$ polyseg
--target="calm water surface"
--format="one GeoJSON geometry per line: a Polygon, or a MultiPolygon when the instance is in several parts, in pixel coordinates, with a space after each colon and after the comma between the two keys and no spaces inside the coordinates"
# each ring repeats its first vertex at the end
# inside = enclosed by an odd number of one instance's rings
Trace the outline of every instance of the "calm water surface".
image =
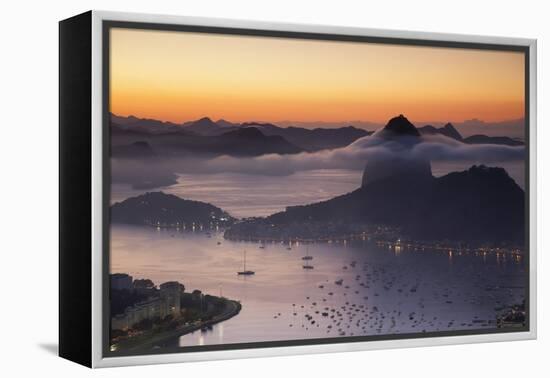
{"type": "MultiPolygon", "coordinates": [[[[336,169],[321,170],[303,171],[287,176],[275,176],[235,173],[207,174],[179,174],[177,184],[147,191],[156,191],[160,190],[187,199],[207,202],[219,207],[236,217],[267,216],[284,210],[287,206],[302,205],[327,200],[352,191],[360,187],[363,171],[336,169]]],[[[436,162],[431,164],[434,176],[438,177],[453,171],[462,171],[479,162],[471,162],[449,163],[436,162]]],[[[112,186],[111,203],[119,202],[129,197],[140,195],[148,190],[133,190],[129,185],[115,184],[112,186]]],[[[504,166],[510,176],[523,188],[524,172],[523,163],[506,163],[504,166]]]]}
{"type": "MultiPolygon", "coordinates": [[[[182,198],[210,203],[221,208],[236,217],[265,216],[284,210],[286,206],[298,205],[327,200],[336,196],[353,191],[360,186],[362,173],[357,170],[323,170],[306,171],[286,176],[274,176],[234,173],[210,174],[178,174],[178,183],[158,190],[177,195],[182,198]]],[[[128,185],[114,184],[112,192],[111,203],[144,193],[144,190],[134,190],[128,185]]]]}
{"type": "Polygon", "coordinates": [[[262,250],[257,243],[226,241],[219,232],[160,230],[146,227],[113,225],[111,237],[111,272],[128,272],[135,278],[150,278],[157,284],[171,280],[181,281],[189,292],[197,288],[206,293],[241,301],[243,308],[239,315],[217,325],[207,333],[197,332],[174,339],[163,346],[182,346],[331,337],[347,335],[367,335],[495,327],[495,312],[502,306],[519,303],[523,300],[525,276],[523,261],[491,255],[483,256],[452,254],[433,251],[390,250],[362,240],[345,243],[298,245],[266,244],[262,250]],[[247,268],[257,272],[254,276],[243,277],[236,274],[242,268],[244,250],[247,250],[247,268]],[[304,270],[302,257],[308,253],[312,256],[313,270],[304,270]],[[342,285],[335,284],[341,279],[342,285]]]}

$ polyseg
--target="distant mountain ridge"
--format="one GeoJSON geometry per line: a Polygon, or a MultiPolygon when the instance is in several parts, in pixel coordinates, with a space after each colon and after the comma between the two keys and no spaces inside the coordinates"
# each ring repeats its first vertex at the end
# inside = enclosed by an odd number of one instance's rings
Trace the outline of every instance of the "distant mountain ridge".
{"type": "Polygon", "coordinates": [[[440,134],[459,141],[463,140],[462,136],[451,123],[446,123],[442,128],[437,128],[431,125],[428,125],[418,128],[419,132],[424,135],[428,134],[440,134]]]}
{"type": "Polygon", "coordinates": [[[235,125],[230,124],[225,121],[220,123],[212,121],[209,117],[204,117],[198,120],[187,122],[182,125],[183,129],[187,131],[190,131],[198,135],[209,136],[217,136],[222,134],[230,130],[240,127],[235,125]]]}
{"type": "Polygon", "coordinates": [[[358,139],[372,134],[372,132],[350,126],[333,129],[327,129],[321,128],[309,129],[291,126],[284,128],[278,126],[270,123],[261,123],[252,122],[248,123],[244,123],[240,126],[251,127],[256,127],[262,131],[265,135],[277,135],[283,137],[292,143],[310,152],[326,149],[332,149],[346,146],[352,143],[358,139]]]}
{"type": "Polygon", "coordinates": [[[404,116],[401,113],[399,116],[391,118],[385,126],[380,130],[375,133],[376,136],[383,137],[402,136],[406,136],[419,137],[420,133],[418,129],[404,116]]]}
{"type": "Polygon", "coordinates": [[[523,146],[525,142],[506,137],[493,136],[481,135],[473,135],[468,137],[464,138],[464,143],[471,144],[492,144],[512,146],[523,146]]]}
{"type": "Polygon", "coordinates": [[[180,125],[171,122],[167,122],[151,119],[138,118],[134,116],[123,117],[111,114],[111,124],[116,126],[119,130],[124,131],[142,133],[155,134],[178,133],[187,133],[180,125]]]}
{"type": "MultiPolygon", "coordinates": [[[[258,129],[266,136],[278,136],[282,137],[302,151],[312,152],[327,149],[333,149],[347,146],[362,137],[373,134],[373,132],[350,125],[342,127],[330,128],[311,128],[297,127],[290,125],[283,127],[271,123],[255,122],[234,123],[223,119],[215,121],[208,117],[204,117],[200,119],[179,124],[151,119],[142,119],[134,116],[124,117],[111,114],[112,134],[117,137],[128,136],[136,134],[148,134],[159,135],[174,134],[192,136],[202,136],[206,137],[219,136],[241,128],[254,127],[258,129]]],[[[525,144],[520,140],[505,136],[493,135],[495,130],[490,126],[480,127],[486,124],[481,121],[472,120],[463,123],[469,129],[480,128],[493,133],[489,135],[478,133],[465,138],[461,134],[453,124],[448,123],[441,127],[437,127],[430,125],[420,127],[416,130],[422,135],[430,135],[439,134],[469,144],[494,144],[514,146],[519,146],[525,144]]],[[[515,128],[516,121],[498,123],[511,130],[515,128]]],[[[411,128],[411,133],[416,133],[411,128]]],[[[132,142],[139,140],[134,138],[132,142]]]]}
{"type": "Polygon", "coordinates": [[[447,123],[444,127],[437,128],[431,125],[426,125],[417,129],[423,135],[442,135],[467,144],[491,144],[513,146],[520,146],[524,145],[524,142],[505,136],[490,136],[478,134],[469,136],[464,139],[458,131],[451,123],[447,123]]]}
{"type": "Polygon", "coordinates": [[[504,136],[514,139],[525,139],[525,131],[526,123],[524,118],[520,118],[516,119],[502,121],[488,122],[477,119],[466,120],[466,121],[455,123],[456,128],[460,131],[463,136],[465,135],[469,136],[473,135],[504,136]]]}
{"type": "Polygon", "coordinates": [[[128,122],[111,122],[111,151],[113,157],[126,158],[142,158],[176,156],[194,154],[213,156],[219,155],[240,156],[257,156],[265,154],[292,154],[303,152],[303,149],[291,143],[282,137],[275,135],[265,135],[256,128],[228,127],[221,128],[208,118],[203,118],[195,123],[185,126],[179,126],[159,124],[146,120],[142,123],[132,119],[128,122]],[[223,132],[208,136],[200,135],[194,131],[200,128],[204,128],[212,130],[220,128],[223,132]],[[151,131],[150,127],[161,126],[163,133],[157,130],[151,131]],[[142,151],[143,155],[138,154],[142,151]]]}
{"type": "Polygon", "coordinates": [[[324,149],[332,149],[347,146],[362,137],[372,134],[372,132],[350,126],[331,129],[318,128],[314,129],[295,127],[280,127],[274,124],[253,122],[239,123],[233,123],[222,119],[215,122],[207,116],[198,120],[186,122],[181,125],[146,119],[142,123],[138,117],[120,117],[112,114],[112,134],[116,136],[129,136],[133,134],[152,134],[156,135],[171,134],[178,134],[191,136],[218,137],[229,132],[245,128],[253,127],[259,130],[266,136],[275,136],[282,137],[301,151],[316,151],[324,149]]]}

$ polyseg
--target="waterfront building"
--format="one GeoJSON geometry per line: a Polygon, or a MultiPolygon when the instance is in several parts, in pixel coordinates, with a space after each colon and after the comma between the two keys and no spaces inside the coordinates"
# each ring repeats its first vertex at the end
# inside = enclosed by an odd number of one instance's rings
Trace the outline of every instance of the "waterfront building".
{"type": "Polygon", "coordinates": [[[166,315],[172,314],[175,318],[180,315],[181,309],[181,295],[184,290],[184,286],[176,281],[170,281],[164,283],[160,285],[160,295],[164,302],[166,307],[166,315]]]}
{"type": "Polygon", "coordinates": [[[160,285],[160,289],[157,293],[155,297],[150,297],[146,300],[135,304],[125,309],[124,313],[115,315],[111,320],[111,329],[116,330],[127,330],[137,324],[144,320],[150,320],[163,319],[169,315],[176,317],[180,316],[181,312],[181,295],[185,289],[183,285],[176,281],[170,281],[160,285]]]}
{"type": "Polygon", "coordinates": [[[195,302],[200,300],[202,296],[202,292],[200,290],[196,289],[190,294],[192,295],[191,300],[195,302]]]}
{"type": "Polygon", "coordinates": [[[114,329],[126,330],[144,320],[163,319],[164,308],[163,301],[159,298],[151,298],[145,301],[137,303],[132,306],[127,308],[123,314],[119,314],[113,317],[111,321],[111,328],[114,329]]]}

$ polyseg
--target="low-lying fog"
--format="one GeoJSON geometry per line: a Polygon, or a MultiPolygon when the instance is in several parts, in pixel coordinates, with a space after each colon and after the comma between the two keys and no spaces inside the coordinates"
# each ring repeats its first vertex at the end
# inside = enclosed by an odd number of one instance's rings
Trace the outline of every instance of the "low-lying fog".
{"type": "Polygon", "coordinates": [[[148,191],[162,190],[184,198],[208,202],[220,207],[238,217],[269,215],[288,206],[322,201],[352,191],[360,186],[363,170],[367,161],[374,158],[388,158],[395,155],[430,160],[434,176],[438,177],[454,171],[462,171],[475,164],[503,167],[520,187],[524,188],[525,171],[524,167],[525,147],[481,144],[477,145],[465,144],[443,136],[421,136],[420,142],[405,138],[388,140],[374,136],[363,137],[346,147],[318,152],[282,155],[273,154],[256,157],[239,157],[221,156],[210,158],[159,158],[147,160],[125,159],[112,159],[112,190],[111,203],[148,191]]]}

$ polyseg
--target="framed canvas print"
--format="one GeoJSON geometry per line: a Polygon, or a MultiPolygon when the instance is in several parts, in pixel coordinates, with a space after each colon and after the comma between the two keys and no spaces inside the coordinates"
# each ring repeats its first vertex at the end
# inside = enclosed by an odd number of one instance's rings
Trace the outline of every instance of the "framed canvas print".
{"type": "Polygon", "coordinates": [[[87,366],[98,367],[244,357],[527,339],[535,337],[536,211],[536,40],[440,34],[90,11],[60,22],[60,355],[87,366]]]}

